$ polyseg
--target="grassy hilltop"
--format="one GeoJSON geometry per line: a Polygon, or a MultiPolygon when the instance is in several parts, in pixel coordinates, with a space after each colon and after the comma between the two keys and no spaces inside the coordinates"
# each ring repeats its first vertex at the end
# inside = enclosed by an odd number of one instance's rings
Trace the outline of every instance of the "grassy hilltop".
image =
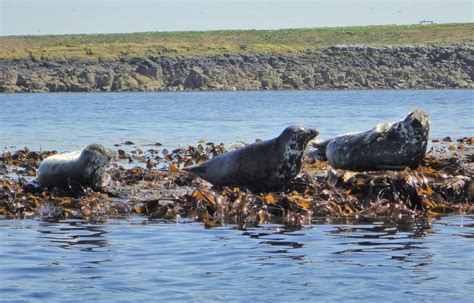
{"type": "Polygon", "coordinates": [[[377,46],[388,45],[427,44],[451,44],[474,43],[474,23],[458,24],[409,25],[399,26],[395,25],[327,28],[270,30],[235,30],[195,32],[159,32],[120,34],[75,35],[21,36],[12,36],[0,37],[0,59],[10,59],[31,58],[36,60],[43,59],[71,59],[76,58],[92,60],[113,60],[123,57],[167,56],[198,57],[208,55],[250,53],[287,53],[318,49],[339,44],[367,44],[377,46]]]}

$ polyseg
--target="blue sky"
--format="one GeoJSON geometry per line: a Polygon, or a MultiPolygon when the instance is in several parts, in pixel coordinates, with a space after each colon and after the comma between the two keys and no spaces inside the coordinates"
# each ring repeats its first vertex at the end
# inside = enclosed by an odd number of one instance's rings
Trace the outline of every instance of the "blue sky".
{"type": "Polygon", "coordinates": [[[218,0],[92,0],[0,0],[0,35],[33,35],[56,34],[101,33],[117,33],[157,31],[209,30],[226,29],[266,29],[363,25],[388,24],[415,24],[422,20],[431,20],[437,23],[473,22],[473,5],[471,0],[336,0],[329,1],[315,0],[218,0]]]}

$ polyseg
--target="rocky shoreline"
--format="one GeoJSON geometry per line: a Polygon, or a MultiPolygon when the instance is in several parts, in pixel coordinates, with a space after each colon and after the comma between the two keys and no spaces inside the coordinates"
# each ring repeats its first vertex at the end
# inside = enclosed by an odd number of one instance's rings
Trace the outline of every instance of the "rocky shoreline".
{"type": "Polygon", "coordinates": [[[192,58],[153,57],[143,58],[124,57],[116,61],[54,60],[46,60],[34,58],[16,59],[0,59],[0,92],[8,93],[27,92],[89,92],[130,91],[206,91],[245,90],[364,89],[421,89],[474,88],[474,45],[460,45],[440,46],[411,46],[389,47],[355,46],[335,46],[319,50],[300,53],[278,54],[248,54],[234,55],[226,54],[215,56],[192,58]]]}

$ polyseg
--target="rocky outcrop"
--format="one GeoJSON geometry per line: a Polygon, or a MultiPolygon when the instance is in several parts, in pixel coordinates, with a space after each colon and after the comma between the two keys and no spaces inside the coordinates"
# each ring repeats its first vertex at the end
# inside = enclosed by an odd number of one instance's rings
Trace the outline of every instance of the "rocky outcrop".
{"type": "Polygon", "coordinates": [[[145,58],[131,58],[125,57],[117,61],[45,60],[33,60],[29,59],[13,60],[0,59],[0,92],[95,92],[118,91],[244,90],[291,90],[314,89],[417,89],[440,88],[474,88],[474,45],[464,45],[462,46],[413,46],[391,47],[351,46],[336,46],[316,51],[287,54],[250,54],[232,55],[224,54],[219,56],[192,58],[149,57],[145,58]]]}

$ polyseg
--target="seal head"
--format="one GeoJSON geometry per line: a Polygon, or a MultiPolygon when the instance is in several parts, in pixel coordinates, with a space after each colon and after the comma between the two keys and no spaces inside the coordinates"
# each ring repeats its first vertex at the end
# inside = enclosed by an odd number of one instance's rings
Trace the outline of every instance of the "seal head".
{"type": "Polygon", "coordinates": [[[406,167],[415,168],[421,164],[422,160],[426,153],[430,126],[429,116],[426,112],[419,110],[415,110],[407,115],[404,119],[390,124],[384,123],[378,125],[369,131],[357,133],[341,135],[329,140],[314,144],[318,150],[318,157],[329,162],[335,168],[354,170],[358,171],[365,170],[402,169],[406,167]]]}
{"type": "Polygon", "coordinates": [[[83,184],[88,185],[94,188],[103,188],[109,183],[110,179],[110,175],[106,171],[108,166],[116,157],[116,153],[103,145],[99,144],[90,144],[83,150],[79,158],[80,166],[84,168],[83,180],[83,184]]]}
{"type": "Polygon", "coordinates": [[[308,142],[318,134],[317,130],[298,125],[293,125],[288,127],[277,137],[273,139],[254,143],[243,147],[220,155],[204,163],[190,167],[183,168],[184,170],[192,173],[208,181],[216,186],[230,186],[245,187],[255,191],[279,190],[298,175],[302,165],[304,151],[308,142]]]}
{"type": "Polygon", "coordinates": [[[110,177],[106,170],[108,166],[116,157],[115,152],[104,146],[99,144],[90,144],[81,151],[78,151],[50,156],[42,161],[38,169],[37,180],[40,185],[45,186],[49,186],[66,187],[75,182],[83,186],[89,186],[95,189],[101,189],[109,183],[110,177]]]}

